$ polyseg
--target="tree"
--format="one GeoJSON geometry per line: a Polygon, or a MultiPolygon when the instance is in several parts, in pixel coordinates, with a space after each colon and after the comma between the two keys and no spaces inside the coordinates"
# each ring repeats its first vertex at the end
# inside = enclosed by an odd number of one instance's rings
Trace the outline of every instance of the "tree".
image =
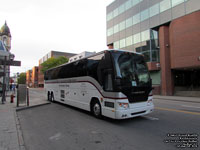
{"type": "Polygon", "coordinates": [[[49,69],[57,66],[68,62],[68,58],[64,57],[65,56],[61,56],[57,58],[51,57],[53,58],[50,58],[46,61],[41,64],[42,68],[41,70],[43,74],[46,70],[48,70],[49,69]]]}
{"type": "Polygon", "coordinates": [[[20,73],[20,74],[17,81],[19,85],[20,84],[26,84],[26,73],[20,73]]]}

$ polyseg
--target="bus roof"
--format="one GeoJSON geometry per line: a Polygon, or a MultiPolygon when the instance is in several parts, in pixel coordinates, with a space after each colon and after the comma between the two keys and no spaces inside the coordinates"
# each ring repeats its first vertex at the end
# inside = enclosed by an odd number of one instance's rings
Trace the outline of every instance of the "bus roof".
{"type": "Polygon", "coordinates": [[[135,53],[133,54],[143,55],[141,53],[129,51],[128,50],[116,49],[106,49],[108,50],[104,50],[94,54],[90,55],[86,57],[84,57],[80,59],[70,62],[65,63],[55,67],[51,68],[45,71],[48,71],[58,67],[64,66],[64,65],[73,63],[81,60],[95,56],[105,52],[106,51],[112,51],[116,52],[117,51],[122,52],[135,53]]]}

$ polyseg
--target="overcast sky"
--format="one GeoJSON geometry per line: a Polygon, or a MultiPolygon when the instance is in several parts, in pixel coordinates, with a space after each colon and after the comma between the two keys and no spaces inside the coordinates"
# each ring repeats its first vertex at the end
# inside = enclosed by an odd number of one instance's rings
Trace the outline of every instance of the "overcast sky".
{"type": "Polygon", "coordinates": [[[106,43],[106,6],[110,4],[114,0],[44,0],[5,0],[1,2],[0,9],[0,27],[4,25],[5,21],[6,20],[11,32],[12,37],[11,46],[11,53],[15,54],[15,60],[21,60],[21,67],[11,67],[11,74],[18,72],[24,72],[30,69],[34,66],[38,66],[39,59],[52,50],[59,51],[75,53],[79,53],[85,51],[97,52],[103,50],[107,48],[106,43]]]}

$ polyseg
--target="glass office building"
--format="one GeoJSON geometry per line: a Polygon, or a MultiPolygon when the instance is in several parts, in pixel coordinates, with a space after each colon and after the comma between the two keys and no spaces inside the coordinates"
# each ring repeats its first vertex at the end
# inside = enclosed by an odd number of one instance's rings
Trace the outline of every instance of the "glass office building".
{"type": "MultiPolygon", "coordinates": [[[[144,55],[149,67],[151,71],[151,76],[155,87],[159,87],[157,93],[165,95],[173,95],[176,81],[174,83],[174,78],[177,74],[172,71],[182,68],[189,68],[179,63],[177,65],[175,61],[176,53],[179,53],[180,49],[175,49],[178,45],[173,43],[176,39],[172,38],[175,37],[176,28],[179,28],[175,25],[182,21],[187,24],[190,19],[195,17],[198,18],[200,7],[200,0],[114,0],[111,4],[107,6],[107,45],[112,45],[114,49],[121,49],[133,51],[141,53],[144,55]],[[171,81],[171,92],[166,92],[167,85],[165,85],[165,91],[160,83],[164,84],[163,80],[169,80],[165,77],[163,77],[163,72],[167,72],[166,77],[168,73],[172,76],[171,81]],[[167,69],[165,66],[167,58],[170,64],[167,69]],[[166,54],[166,47],[171,53],[166,54]],[[164,44],[166,45],[162,48],[160,46],[164,44]],[[167,29],[167,32],[164,31],[167,29]]],[[[198,26],[198,22],[194,25],[190,25],[189,27],[193,28],[198,26]]],[[[197,64],[191,64],[190,69],[199,65],[197,64]]],[[[189,32],[189,30],[186,31],[180,27],[181,32],[189,32]]],[[[182,39],[181,35],[177,35],[177,39],[182,39]]],[[[195,37],[194,33],[191,37],[195,37]]],[[[183,36],[186,36],[185,33],[183,33],[183,36]]],[[[191,32],[197,32],[192,30],[191,30],[191,32]]],[[[198,27],[196,30],[198,31],[198,27]]],[[[188,49],[184,51],[188,51],[188,49]]],[[[197,53],[193,54],[196,55],[197,53]]]]}

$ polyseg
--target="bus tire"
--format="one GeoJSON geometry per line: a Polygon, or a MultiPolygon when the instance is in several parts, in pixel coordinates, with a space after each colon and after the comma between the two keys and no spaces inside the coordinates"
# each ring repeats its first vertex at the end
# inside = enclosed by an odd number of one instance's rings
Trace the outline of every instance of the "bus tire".
{"type": "Polygon", "coordinates": [[[47,95],[47,100],[50,101],[51,101],[51,95],[49,91],[47,95]]]}
{"type": "Polygon", "coordinates": [[[98,100],[93,100],[95,101],[92,101],[91,107],[91,111],[93,115],[97,118],[102,118],[101,107],[101,106],[98,100]]]}
{"type": "Polygon", "coordinates": [[[51,96],[51,102],[54,102],[54,95],[52,91],[51,96]]]}

